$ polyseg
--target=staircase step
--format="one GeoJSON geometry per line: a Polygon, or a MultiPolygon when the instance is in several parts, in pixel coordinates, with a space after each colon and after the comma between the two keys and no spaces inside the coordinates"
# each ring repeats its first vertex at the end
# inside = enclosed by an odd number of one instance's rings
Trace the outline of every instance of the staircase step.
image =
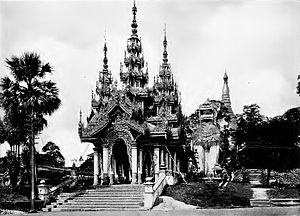
{"type": "Polygon", "coordinates": [[[43,209],[45,211],[53,210],[54,211],[90,211],[113,210],[139,210],[143,204],[144,194],[144,185],[137,186],[125,185],[115,185],[113,186],[106,186],[88,190],[84,193],[78,193],[71,196],[68,194],[62,194],[57,202],[43,209]]]}
{"type": "MultiPolygon", "coordinates": [[[[128,201],[126,200],[131,201],[129,200],[134,201],[143,200],[143,197],[99,197],[89,198],[81,197],[79,198],[78,196],[78,198],[70,200],[68,200],[68,203],[72,201],[80,202],[84,201],[88,202],[99,201],[113,201],[111,202],[118,201],[128,201]]],[[[56,203],[55,205],[57,205],[56,203]]]]}
{"type": "Polygon", "coordinates": [[[256,207],[267,207],[272,206],[272,203],[268,200],[270,199],[250,199],[250,202],[251,206],[256,207]]]}
{"type": "Polygon", "coordinates": [[[114,207],[109,207],[107,208],[68,208],[58,209],[54,209],[52,210],[56,212],[60,211],[64,212],[79,211],[137,211],[141,208],[130,208],[124,207],[126,208],[114,207]]]}

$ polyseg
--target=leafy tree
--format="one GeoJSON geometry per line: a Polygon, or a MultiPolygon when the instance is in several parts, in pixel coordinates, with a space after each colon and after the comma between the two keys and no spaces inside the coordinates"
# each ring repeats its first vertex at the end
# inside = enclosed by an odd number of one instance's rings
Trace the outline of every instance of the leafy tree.
{"type": "MultiPolygon", "coordinates": [[[[42,63],[38,54],[25,52],[21,57],[14,56],[6,59],[6,63],[10,71],[12,76],[6,76],[0,79],[0,85],[1,90],[0,95],[0,106],[4,109],[5,113],[4,119],[11,133],[8,137],[11,137],[10,144],[14,142],[26,144],[31,144],[31,158],[32,194],[34,194],[35,185],[34,182],[34,169],[35,161],[34,156],[35,152],[33,142],[34,144],[34,136],[38,134],[47,124],[45,117],[46,115],[50,115],[59,108],[61,102],[58,96],[58,89],[55,83],[47,79],[47,75],[52,73],[52,68],[49,63],[42,63]]],[[[31,197],[31,208],[34,209],[33,197],[31,197]]]]}
{"type": "Polygon", "coordinates": [[[243,149],[238,156],[242,166],[268,169],[266,183],[269,184],[270,174],[271,170],[282,171],[288,170],[294,167],[297,159],[296,148],[295,144],[297,143],[300,123],[300,112],[299,108],[289,109],[284,115],[268,119],[260,115],[258,105],[251,105],[246,107],[245,105],[243,114],[238,116],[237,120],[238,124],[237,130],[235,132],[236,143],[238,148],[243,149]]]}
{"type": "Polygon", "coordinates": [[[42,150],[45,154],[44,155],[40,155],[41,159],[40,163],[43,165],[45,165],[53,167],[64,167],[65,163],[65,159],[61,153],[60,150],[59,146],[58,146],[54,143],[50,141],[42,148],[42,150]]]}
{"type": "Polygon", "coordinates": [[[243,113],[237,115],[237,128],[234,134],[236,143],[238,147],[242,147],[245,144],[253,143],[261,141],[261,135],[259,132],[259,128],[266,123],[266,118],[260,114],[260,107],[256,104],[252,104],[250,105],[245,105],[243,109],[243,113]]]}
{"type": "Polygon", "coordinates": [[[47,125],[47,120],[43,117],[46,115],[50,115],[59,108],[61,102],[58,96],[58,90],[55,83],[46,79],[46,75],[52,73],[52,68],[49,63],[42,63],[38,54],[34,53],[24,53],[21,57],[13,56],[9,59],[6,59],[6,63],[10,70],[13,77],[6,76],[1,79],[0,86],[2,90],[0,94],[1,106],[5,112],[5,119],[11,128],[18,130],[24,128],[21,132],[24,133],[23,142],[29,141],[28,140],[31,130],[29,126],[31,121],[33,124],[33,131],[35,135],[43,129],[43,127],[47,125]]]}

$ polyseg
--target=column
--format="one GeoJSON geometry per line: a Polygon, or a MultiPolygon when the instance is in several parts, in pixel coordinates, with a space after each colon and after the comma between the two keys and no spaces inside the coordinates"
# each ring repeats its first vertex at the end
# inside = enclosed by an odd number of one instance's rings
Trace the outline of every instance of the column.
{"type": "Polygon", "coordinates": [[[166,169],[169,170],[169,156],[168,152],[165,152],[165,157],[166,169]]]}
{"type": "Polygon", "coordinates": [[[137,183],[137,148],[136,146],[132,146],[131,150],[132,148],[132,182],[130,183],[135,184],[137,183]]]}
{"type": "Polygon", "coordinates": [[[177,168],[179,172],[181,172],[180,165],[180,159],[177,159],[178,163],[177,161],[177,168]]]}
{"type": "Polygon", "coordinates": [[[107,181],[108,179],[108,146],[103,146],[103,183],[106,184],[109,182],[107,181]]]}
{"type": "Polygon", "coordinates": [[[99,171],[99,157],[98,148],[94,148],[94,181],[93,185],[98,185],[99,171]]]}
{"type": "Polygon", "coordinates": [[[98,150],[99,164],[99,176],[101,179],[101,185],[103,182],[103,161],[102,154],[100,150],[98,150]]]}
{"type": "Polygon", "coordinates": [[[160,166],[163,167],[165,166],[165,161],[164,154],[164,150],[162,147],[160,150],[160,157],[161,161],[160,166]]]}
{"type": "Polygon", "coordinates": [[[157,181],[159,174],[159,149],[160,148],[156,147],[154,149],[154,161],[155,165],[154,169],[155,175],[155,181],[157,181]]]}
{"type": "Polygon", "coordinates": [[[142,182],[142,170],[143,166],[142,162],[143,156],[142,152],[143,154],[143,150],[141,147],[139,150],[139,162],[138,177],[138,184],[141,184],[142,182]]]}
{"type": "Polygon", "coordinates": [[[171,173],[172,169],[172,160],[171,153],[168,154],[169,163],[168,170],[170,170],[171,173]]]}
{"type": "Polygon", "coordinates": [[[175,150],[174,155],[173,160],[174,158],[173,165],[173,172],[177,172],[177,154],[175,150]]]}

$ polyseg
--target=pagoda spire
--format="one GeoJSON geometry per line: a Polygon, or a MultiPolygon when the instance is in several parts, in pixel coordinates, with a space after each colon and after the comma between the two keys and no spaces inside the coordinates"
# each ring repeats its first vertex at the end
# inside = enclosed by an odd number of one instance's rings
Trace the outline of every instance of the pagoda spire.
{"type": "Polygon", "coordinates": [[[163,55],[163,63],[166,64],[167,64],[168,60],[167,45],[166,30],[166,25],[165,23],[164,32],[164,37],[163,44],[164,48],[163,55]]]}
{"type": "Polygon", "coordinates": [[[111,71],[108,70],[108,61],[107,54],[108,48],[107,50],[106,38],[105,40],[103,50],[104,54],[103,63],[103,68],[99,73],[99,79],[96,85],[96,93],[100,96],[102,97],[109,96],[111,91],[112,78],[111,71]]]}
{"type": "Polygon", "coordinates": [[[138,37],[137,32],[137,28],[138,26],[136,20],[136,15],[137,9],[135,1],[132,8],[133,18],[131,25],[132,29],[131,28],[132,33],[130,37],[128,38],[127,43],[127,49],[125,52],[124,60],[125,70],[120,70],[120,77],[121,83],[122,81],[125,86],[130,86],[136,88],[143,88],[147,85],[149,77],[147,72],[145,73],[143,69],[144,69],[144,64],[145,64],[143,52],[142,47],[141,38],[138,37]]]}
{"type": "Polygon", "coordinates": [[[132,8],[133,18],[133,20],[131,26],[132,28],[131,32],[132,30],[132,35],[137,36],[137,29],[138,25],[136,21],[136,17],[137,9],[135,2],[135,0],[134,0],[134,4],[132,8]]]}
{"type": "Polygon", "coordinates": [[[103,65],[103,69],[106,70],[108,69],[108,66],[107,62],[108,64],[107,53],[107,49],[106,40],[105,38],[104,49],[103,47],[104,54],[103,65]]]}
{"type": "Polygon", "coordinates": [[[224,82],[222,92],[222,101],[227,108],[229,112],[229,113],[233,114],[233,112],[231,107],[230,94],[228,83],[228,77],[226,69],[225,70],[224,76],[223,78],[224,82]]]}

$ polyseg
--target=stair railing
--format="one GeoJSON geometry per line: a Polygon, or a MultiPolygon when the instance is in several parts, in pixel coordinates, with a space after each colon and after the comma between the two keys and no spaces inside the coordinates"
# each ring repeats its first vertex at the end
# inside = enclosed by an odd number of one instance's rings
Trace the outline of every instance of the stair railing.
{"type": "Polygon", "coordinates": [[[145,184],[144,182],[145,187],[144,202],[144,208],[147,209],[151,209],[154,205],[156,201],[163,191],[166,185],[167,185],[166,174],[164,173],[160,173],[159,176],[158,181],[157,179],[156,183],[149,181],[148,180],[145,184]]]}

